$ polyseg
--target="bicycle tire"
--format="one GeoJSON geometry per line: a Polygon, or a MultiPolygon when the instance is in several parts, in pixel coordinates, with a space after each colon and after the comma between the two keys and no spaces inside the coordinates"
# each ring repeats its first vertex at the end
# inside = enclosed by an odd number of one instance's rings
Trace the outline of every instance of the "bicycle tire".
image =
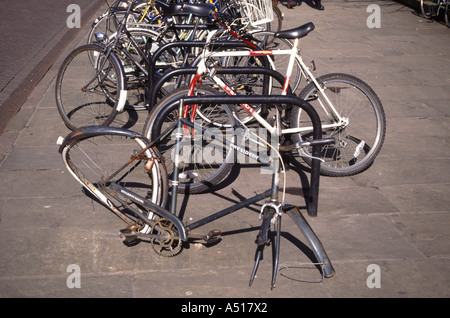
{"type": "MultiPolygon", "coordinates": [[[[117,6],[122,1],[116,1],[108,10],[94,20],[88,33],[87,40],[87,44],[92,44],[96,42],[95,33],[101,33],[108,37],[112,34],[116,32],[119,24],[123,19],[126,11],[122,10],[118,10],[117,6]]],[[[142,14],[144,10],[147,6],[147,2],[143,3],[135,4],[134,7],[130,13],[127,23],[134,25],[143,19],[142,23],[146,23],[149,28],[154,21],[154,17],[151,16],[151,12],[147,12],[147,15],[143,17],[142,14]]]]}
{"type": "MultiPolygon", "coordinates": [[[[350,176],[363,172],[371,166],[382,147],[384,141],[386,128],[386,120],[384,110],[380,100],[371,87],[361,80],[351,75],[338,73],[332,73],[320,77],[316,79],[325,90],[327,96],[333,103],[340,115],[346,118],[347,124],[340,127],[324,128],[324,124],[334,123],[335,119],[321,109],[322,97],[317,97],[317,89],[313,82],[307,85],[298,96],[310,103],[317,111],[322,121],[322,128],[324,137],[334,137],[336,140],[335,144],[324,146],[321,153],[321,158],[326,161],[321,164],[321,175],[336,177],[350,176]]],[[[294,108],[291,113],[290,127],[298,128],[312,126],[309,120],[300,108],[294,108]]],[[[311,131],[292,135],[293,142],[305,141],[311,138],[311,131]]],[[[311,165],[311,158],[304,157],[305,162],[311,165]]],[[[307,154],[311,154],[311,149],[303,149],[307,154]]]]}
{"type": "Polygon", "coordinates": [[[274,19],[270,24],[270,31],[274,32],[278,32],[282,30],[282,22],[284,19],[284,15],[278,7],[277,5],[273,4],[272,5],[274,19]]]}
{"type": "MultiPolygon", "coordinates": [[[[208,191],[215,187],[229,175],[235,160],[234,150],[223,145],[216,148],[212,144],[212,148],[208,148],[208,142],[207,138],[197,134],[193,136],[191,129],[186,129],[190,136],[183,138],[183,159],[179,166],[180,171],[178,192],[194,194],[201,193],[208,191]]],[[[187,95],[188,88],[183,87],[176,90],[159,102],[147,120],[144,129],[144,135],[151,140],[158,137],[170,123],[174,122],[174,117],[178,116],[178,103],[174,104],[172,103],[187,95]]],[[[197,108],[201,109],[203,114],[207,114],[209,118],[215,118],[215,120],[206,120],[201,116],[196,115],[195,120],[195,124],[201,124],[202,128],[217,132],[221,129],[217,124],[218,121],[227,122],[229,127],[234,127],[233,109],[232,105],[216,105],[200,106],[197,108]],[[211,113],[215,111],[216,117],[211,113]]],[[[166,165],[169,177],[169,183],[173,178],[173,162],[175,138],[172,134],[158,144],[157,147],[163,158],[166,165]]],[[[196,95],[216,95],[217,91],[207,86],[196,89],[196,95]]],[[[233,129],[229,129],[225,135],[228,141],[234,142],[234,133],[233,129]]]]}
{"type": "MultiPolygon", "coordinates": [[[[143,59],[139,56],[137,51],[131,44],[125,33],[119,43],[120,49],[114,50],[115,54],[119,59],[122,65],[126,79],[127,89],[127,98],[125,107],[129,109],[140,110],[148,110],[147,84],[148,78],[147,71],[148,67],[143,59]],[[133,58],[145,71],[140,69],[121,50],[126,50],[133,58]]],[[[149,59],[157,49],[168,42],[163,38],[160,39],[160,33],[148,29],[140,28],[128,28],[128,32],[149,59]]],[[[167,50],[155,62],[158,67],[156,71],[158,75],[177,63],[177,57],[171,50],[167,50]]],[[[112,41],[116,34],[112,34],[109,41],[112,41]]]]}
{"type": "Polygon", "coordinates": [[[98,45],[90,44],[81,46],[72,51],[66,58],[59,69],[56,81],[55,90],[55,96],[58,111],[66,126],[71,130],[90,125],[108,125],[112,123],[118,113],[123,107],[125,103],[127,94],[125,80],[122,67],[120,63],[114,54],[110,54],[105,60],[104,49],[98,45]],[[102,71],[98,72],[97,69],[104,61],[106,61],[102,71]],[[95,57],[95,61],[92,61],[92,57],[95,57]]]}
{"type": "MultiPolygon", "coordinates": [[[[114,174],[124,163],[129,162],[131,157],[148,146],[148,140],[141,135],[121,128],[97,126],[91,126],[82,128],[68,135],[60,148],[61,156],[66,167],[72,175],[90,195],[94,196],[97,200],[127,223],[134,224],[140,220],[133,212],[133,208],[142,213],[149,219],[156,219],[157,215],[116,191],[111,190],[110,186],[116,184],[158,205],[165,206],[167,198],[167,173],[156,149],[150,148],[142,153],[141,157],[115,175],[114,174]]],[[[146,233],[151,232],[148,224],[140,224],[139,231],[146,233]]]]}

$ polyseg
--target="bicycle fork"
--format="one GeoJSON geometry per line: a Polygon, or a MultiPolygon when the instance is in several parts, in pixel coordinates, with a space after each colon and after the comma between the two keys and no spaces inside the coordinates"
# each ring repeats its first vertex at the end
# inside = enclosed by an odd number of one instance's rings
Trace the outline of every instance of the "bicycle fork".
{"type": "MultiPolygon", "coordinates": [[[[272,160],[273,167],[272,186],[270,200],[263,205],[261,209],[260,218],[262,222],[256,241],[257,247],[255,255],[255,263],[249,281],[249,287],[253,282],[260,262],[263,256],[264,247],[272,240],[274,254],[273,263],[271,285],[271,291],[275,287],[276,279],[279,269],[280,244],[281,238],[281,219],[283,213],[287,213],[291,218],[309,242],[315,256],[321,268],[323,277],[332,277],[335,272],[322,244],[296,206],[288,205],[284,205],[284,194],[280,202],[278,197],[280,176],[280,157],[276,160],[272,160]],[[270,225],[274,225],[275,235],[272,239],[269,235],[270,225]]],[[[329,138],[315,141],[316,145],[321,145],[333,142],[334,138],[329,138]]],[[[289,151],[293,148],[299,148],[303,146],[299,144],[286,147],[277,147],[281,151],[289,151]]],[[[279,114],[277,114],[277,127],[280,127],[279,122],[279,114]]],[[[312,160],[319,160],[321,159],[313,156],[312,160]]],[[[280,133],[280,128],[276,131],[280,133]]]]}
{"type": "MultiPolygon", "coordinates": [[[[264,248],[271,240],[273,245],[272,249],[274,252],[272,273],[271,286],[271,291],[275,287],[277,275],[280,269],[279,263],[281,234],[281,221],[283,212],[288,214],[306,238],[318,262],[314,265],[319,265],[322,273],[322,277],[328,278],[334,276],[335,272],[330,260],[327,255],[323,246],[318,238],[300,211],[296,206],[280,204],[274,196],[277,192],[272,193],[271,201],[263,205],[261,212],[262,223],[256,239],[257,248],[255,255],[255,263],[249,281],[249,287],[253,282],[261,260],[263,257],[264,248]],[[268,236],[271,225],[274,225],[274,229],[275,235],[272,237],[268,236]]],[[[274,181],[274,185],[276,188],[276,179],[280,176],[276,172],[273,177],[274,181]]]]}
{"type": "Polygon", "coordinates": [[[275,226],[276,236],[272,243],[274,247],[275,255],[274,255],[272,276],[271,285],[272,290],[275,286],[276,278],[278,271],[278,267],[280,248],[281,226],[281,219],[283,203],[278,203],[278,193],[279,171],[279,163],[274,169],[274,173],[272,179],[272,194],[269,201],[264,204],[261,209],[260,218],[262,222],[256,241],[257,247],[255,257],[255,262],[249,282],[249,286],[251,286],[256,275],[258,267],[263,255],[264,247],[268,244],[271,239],[269,236],[269,231],[272,223],[275,226]]]}

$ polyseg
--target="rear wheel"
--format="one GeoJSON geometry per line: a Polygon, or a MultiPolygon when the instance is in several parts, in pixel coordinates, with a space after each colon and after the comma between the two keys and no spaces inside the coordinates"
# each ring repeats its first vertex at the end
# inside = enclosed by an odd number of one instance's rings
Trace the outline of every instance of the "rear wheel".
{"type": "Polygon", "coordinates": [[[118,112],[118,109],[124,106],[127,93],[124,82],[123,71],[119,62],[113,55],[106,57],[104,54],[103,48],[97,45],[92,44],[79,47],[70,53],[64,61],[58,73],[55,88],[56,101],[58,110],[64,122],[69,129],[74,130],[80,127],[91,125],[108,125],[112,123],[118,112]]]}
{"type": "Polygon", "coordinates": [[[421,0],[421,11],[423,16],[429,19],[430,19],[435,16],[436,16],[437,13],[439,0],[421,0]]]}
{"type": "MultiPolygon", "coordinates": [[[[314,107],[322,121],[323,138],[334,137],[335,143],[322,147],[321,157],[324,161],[321,166],[321,174],[335,177],[348,176],[360,173],[370,167],[381,149],[385,137],[386,123],[385,114],[381,102],[375,93],[365,82],[351,75],[335,73],[322,76],[316,79],[325,90],[325,93],[341,117],[341,121],[333,116],[329,107],[325,111],[322,105],[326,105],[324,98],[318,91],[313,82],[306,86],[299,96],[314,107]]],[[[309,118],[303,110],[297,107],[292,110],[291,117],[291,127],[304,128],[304,132],[292,136],[294,142],[305,141],[312,139],[312,124],[309,118]]],[[[303,149],[307,155],[312,153],[312,149],[303,149]]],[[[307,163],[311,165],[311,158],[303,157],[307,163]]]]}
{"type": "MultiPolygon", "coordinates": [[[[197,111],[193,112],[193,105],[187,106],[189,110],[182,116],[194,121],[196,125],[200,125],[207,132],[203,134],[190,128],[183,128],[183,137],[181,143],[181,161],[178,165],[179,171],[179,192],[192,193],[200,193],[211,189],[222,181],[230,172],[234,163],[234,151],[225,145],[225,139],[232,143],[234,139],[234,119],[232,114],[233,110],[232,106],[221,104],[213,105],[198,105],[197,111]],[[209,132],[223,138],[222,142],[211,139],[209,132]]],[[[173,103],[188,94],[188,88],[180,88],[161,101],[156,107],[147,121],[144,132],[149,139],[153,140],[166,130],[179,116],[179,103],[173,103]]],[[[158,149],[163,157],[168,170],[169,180],[173,180],[173,171],[175,155],[176,129],[158,145],[158,149]]],[[[208,86],[204,86],[195,90],[195,95],[216,95],[217,91],[208,86]]]]}

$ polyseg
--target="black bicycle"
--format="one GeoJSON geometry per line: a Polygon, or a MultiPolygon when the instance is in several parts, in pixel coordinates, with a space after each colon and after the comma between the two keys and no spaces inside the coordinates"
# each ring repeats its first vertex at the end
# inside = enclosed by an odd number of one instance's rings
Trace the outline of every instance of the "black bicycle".
{"type": "MultiPolygon", "coordinates": [[[[330,277],[334,275],[334,270],[322,245],[302,215],[298,207],[285,203],[286,177],[284,163],[280,154],[309,145],[313,148],[313,156],[318,159],[321,146],[333,142],[333,139],[320,139],[322,135],[320,119],[314,109],[307,102],[292,96],[264,95],[254,96],[245,95],[241,96],[203,96],[187,97],[174,101],[172,105],[178,105],[180,116],[184,110],[184,105],[196,105],[204,113],[219,108],[225,113],[233,111],[233,105],[255,101],[259,103],[275,106],[276,115],[274,137],[281,128],[280,112],[282,105],[289,105],[300,108],[310,116],[314,127],[314,140],[282,146],[259,140],[270,152],[270,156],[262,156],[248,151],[236,142],[235,136],[231,136],[210,128],[205,122],[201,123],[178,116],[172,125],[151,141],[141,134],[126,129],[103,126],[91,126],[78,129],[60,141],[60,153],[65,164],[72,176],[100,202],[124,221],[128,226],[120,231],[120,237],[128,244],[135,243],[141,240],[148,241],[156,253],[162,256],[171,257],[180,253],[184,245],[192,241],[202,240],[208,243],[218,242],[221,234],[221,230],[212,230],[205,234],[194,233],[199,227],[265,199],[260,213],[261,225],[256,241],[257,245],[254,264],[250,279],[250,286],[254,279],[265,247],[271,242],[274,252],[271,288],[275,286],[277,272],[296,265],[290,262],[279,265],[281,225],[282,215],[288,214],[308,241],[317,259],[313,265],[319,267],[322,277],[330,277]],[[177,213],[178,163],[183,161],[182,149],[185,137],[190,134],[202,137],[210,143],[202,146],[205,151],[225,147],[233,152],[248,156],[267,166],[272,174],[272,183],[268,190],[193,223],[185,222],[184,215],[177,213]],[[171,136],[176,139],[174,166],[174,179],[169,190],[166,167],[156,147],[165,139],[171,136]]],[[[312,160],[309,194],[305,198],[308,214],[312,216],[317,216],[320,167],[320,160],[312,160]]]]}

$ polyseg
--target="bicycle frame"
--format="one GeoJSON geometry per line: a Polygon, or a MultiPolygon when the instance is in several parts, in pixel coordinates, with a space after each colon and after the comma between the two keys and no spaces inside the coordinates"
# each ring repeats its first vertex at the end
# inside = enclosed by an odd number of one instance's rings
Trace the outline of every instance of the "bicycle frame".
{"type": "MultiPolygon", "coordinates": [[[[208,69],[206,62],[207,58],[214,57],[234,57],[257,56],[266,56],[289,55],[290,57],[285,77],[285,81],[283,85],[282,96],[287,94],[291,76],[295,60],[298,61],[301,67],[302,74],[306,77],[308,81],[312,81],[317,89],[319,94],[324,99],[325,105],[319,98],[319,103],[327,115],[335,119],[335,123],[322,125],[323,129],[335,128],[347,125],[348,121],[340,115],[325,93],[325,89],[320,85],[310,70],[303,61],[302,57],[298,53],[299,39],[295,39],[292,49],[288,49],[241,51],[228,51],[210,52],[207,45],[205,45],[201,60],[197,68],[197,73],[192,80],[190,84],[189,96],[193,95],[196,86],[199,82],[202,76],[206,74],[223,90],[230,95],[236,95],[236,93],[221,80],[216,74],[215,69],[208,69]]],[[[249,105],[247,104],[241,104],[241,106],[263,126],[273,134],[275,129],[249,105]]],[[[283,129],[281,133],[286,134],[298,133],[312,130],[312,127],[304,127],[300,128],[293,128],[283,129]]],[[[208,37],[207,44],[212,39],[213,33],[208,37]]]]}
{"type": "MultiPolygon", "coordinates": [[[[182,117],[178,117],[178,120],[173,123],[159,136],[155,138],[137,153],[132,154],[129,161],[105,179],[102,178],[103,190],[116,199],[120,203],[125,203],[138,219],[153,227],[156,221],[148,218],[140,211],[132,208],[124,202],[123,197],[133,202],[145,211],[150,211],[173,223],[177,230],[177,235],[182,241],[203,239],[208,240],[208,235],[196,235],[189,232],[202,226],[264,199],[270,198],[263,206],[261,212],[267,207],[276,210],[277,227],[276,225],[277,239],[274,243],[275,254],[272,277],[272,288],[274,287],[278,269],[278,263],[280,247],[279,242],[281,226],[281,214],[285,213],[289,215],[308,241],[322,271],[323,277],[330,277],[334,275],[334,269],[322,245],[297,207],[285,204],[284,198],[279,202],[280,162],[281,158],[277,150],[272,158],[273,175],[270,189],[227,208],[207,216],[191,224],[184,225],[181,219],[176,215],[177,191],[177,182],[173,182],[172,189],[172,198],[169,209],[157,205],[126,188],[111,181],[118,174],[132,164],[136,160],[141,160],[141,155],[157,145],[175,129],[181,130],[184,124],[201,133],[206,133],[215,142],[223,143],[221,137],[182,117]]],[[[223,96],[186,97],[178,101],[174,101],[169,107],[178,106],[180,114],[183,110],[184,104],[196,104],[201,105],[221,103],[235,104],[253,101],[263,104],[290,104],[300,106],[310,117],[313,124],[313,136],[316,143],[311,143],[314,155],[318,156],[320,152],[320,145],[329,142],[320,140],[322,134],[319,116],[312,106],[298,98],[293,96],[274,95],[270,96],[223,96]]],[[[63,155],[77,139],[81,140],[89,136],[94,136],[106,134],[119,135],[135,138],[143,138],[143,136],[132,131],[120,128],[99,126],[89,126],[73,132],[66,137],[62,143],[59,150],[63,155]]],[[[309,196],[305,197],[308,214],[316,217],[319,190],[320,164],[315,159],[311,169],[309,196]]],[[[82,183],[74,173],[75,178],[110,209],[130,226],[132,225],[125,215],[100,191],[86,180],[82,183]]],[[[257,256],[251,277],[250,284],[254,279],[262,253],[263,246],[259,245],[257,249],[257,256]]],[[[164,234],[142,233],[133,233],[137,237],[146,237],[150,239],[165,240],[164,234]]],[[[182,134],[178,133],[175,153],[178,157],[181,143],[182,134]]],[[[174,162],[174,175],[178,176],[177,158],[174,162]]],[[[280,151],[290,151],[296,147],[292,147],[279,148],[280,151]]],[[[262,222],[267,224],[272,219],[265,218],[262,222]]],[[[225,141],[228,146],[233,147],[233,143],[225,141]]]]}

